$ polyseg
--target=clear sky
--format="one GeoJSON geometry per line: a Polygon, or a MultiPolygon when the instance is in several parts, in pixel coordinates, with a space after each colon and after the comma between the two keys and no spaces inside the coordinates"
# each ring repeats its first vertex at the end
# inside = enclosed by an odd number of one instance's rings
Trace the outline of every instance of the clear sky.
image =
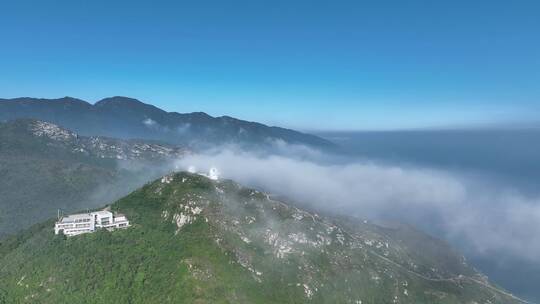
{"type": "Polygon", "coordinates": [[[108,96],[121,95],[138,98],[167,110],[180,112],[205,111],[212,115],[224,115],[302,129],[391,129],[537,123],[540,119],[540,1],[414,1],[294,1],[132,1],[50,1],[0,0],[0,97],[51,97],[73,96],[92,102],[108,96]]]}

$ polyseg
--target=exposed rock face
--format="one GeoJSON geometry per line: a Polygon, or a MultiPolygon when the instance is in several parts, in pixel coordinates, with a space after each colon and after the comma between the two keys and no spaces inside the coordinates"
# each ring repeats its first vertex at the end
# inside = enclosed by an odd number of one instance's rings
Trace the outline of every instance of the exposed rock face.
{"type": "Polygon", "coordinates": [[[53,140],[60,141],[67,141],[74,140],[78,137],[74,132],[64,129],[54,124],[46,122],[40,121],[35,121],[30,124],[31,130],[35,136],[45,136],[53,140]]]}
{"type": "Polygon", "coordinates": [[[32,134],[38,137],[45,137],[59,144],[71,146],[72,152],[88,154],[102,158],[110,158],[122,160],[131,160],[140,159],[147,160],[152,159],[175,158],[183,156],[188,150],[175,146],[164,144],[151,143],[138,140],[123,140],[111,138],[95,136],[88,137],[79,135],[71,131],[54,124],[48,122],[28,120],[28,127],[32,134]]]}

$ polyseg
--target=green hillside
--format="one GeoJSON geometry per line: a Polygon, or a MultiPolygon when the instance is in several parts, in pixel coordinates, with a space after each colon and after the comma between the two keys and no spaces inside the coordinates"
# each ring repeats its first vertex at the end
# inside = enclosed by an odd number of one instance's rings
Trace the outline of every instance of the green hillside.
{"type": "Polygon", "coordinates": [[[150,180],[167,172],[166,168],[160,167],[165,157],[181,155],[182,150],[152,143],[129,141],[98,137],[83,137],[53,124],[34,120],[18,120],[0,124],[0,238],[42,221],[55,215],[57,208],[72,211],[99,206],[104,202],[120,198],[150,180]],[[131,166],[131,161],[137,165],[131,166]]]}
{"type": "Polygon", "coordinates": [[[0,247],[0,299],[6,303],[363,303],[520,303],[503,292],[492,286],[443,243],[411,230],[402,233],[365,222],[323,217],[271,199],[264,193],[243,187],[231,181],[212,181],[200,175],[177,173],[151,183],[112,204],[111,208],[126,214],[133,226],[125,230],[105,231],[67,238],[52,235],[53,220],[46,222],[8,239],[0,247]],[[442,252],[446,254],[438,256],[430,255],[442,252]]]}

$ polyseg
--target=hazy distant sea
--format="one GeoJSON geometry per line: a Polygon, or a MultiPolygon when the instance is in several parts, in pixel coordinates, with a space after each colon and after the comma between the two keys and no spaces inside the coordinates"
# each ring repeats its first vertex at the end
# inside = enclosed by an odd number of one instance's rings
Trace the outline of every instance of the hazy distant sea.
{"type": "MultiPolygon", "coordinates": [[[[526,130],[464,130],[408,131],[352,132],[317,132],[316,134],[340,145],[344,153],[354,157],[405,165],[421,166],[458,172],[470,172],[513,188],[526,195],[540,196],[540,129],[528,129],[526,130]]],[[[468,256],[469,261],[489,277],[494,282],[499,284],[520,296],[536,303],[540,303],[540,266],[505,256],[468,256]]]]}
{"type": "Polygon", "coordinates": [[[540,193],[540,129],[529,129],[527,130],[468,130],[430,131],[391,131],[369,132],[318,132],[317,135],[327,138],[340,145],[346,153],[371,159],[376,159],[391,162],[421,165],[448,170],[479,172],[504,181],[528,193],[536,194],[540,193]]]}

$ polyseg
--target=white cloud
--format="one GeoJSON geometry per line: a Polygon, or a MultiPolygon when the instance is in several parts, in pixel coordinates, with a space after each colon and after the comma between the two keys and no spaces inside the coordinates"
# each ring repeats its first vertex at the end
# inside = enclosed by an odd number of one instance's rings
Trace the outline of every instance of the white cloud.
{"type": "MultiPolygon", "coordinates": [[[[509,253],[528,260],[540,262],[540,199],[524,197],[499,185],[486,185],[462,175],[427,168],[394,166],[371,162],[359,162],[340,164],[331,163],[327,160],[323,163],[282,156],[249,153],[228,149],[223,151],[189,156],[178,161],[177,165],[184,169],[195,165],[200,171],[206,171],[211,167],[217,167],[225,178],[231,178],[241,183],[263,188],[267,191],[334,212],[357,215],[363,217],[382,217],[389,216],[426,227],[426,223],[435,223],[451,240],[459,240],[462,245],[469,246],[471,251],[481,254],[509,253]]],[[[292,147],[295,153],[286,155],[295,155],[301,147],[292,147]]],[[[306,150],[311,156],[317,153],[306,150]]],[[[286,150],[287,146],[281,146],[282,152],[286,150]]]]}
{"type": "Polygon", "coordinates": [[[149,118],[147,118],[143,120],[142,123],[148,127],[153,127],[157,125],[157,122],[149,118]]]}

